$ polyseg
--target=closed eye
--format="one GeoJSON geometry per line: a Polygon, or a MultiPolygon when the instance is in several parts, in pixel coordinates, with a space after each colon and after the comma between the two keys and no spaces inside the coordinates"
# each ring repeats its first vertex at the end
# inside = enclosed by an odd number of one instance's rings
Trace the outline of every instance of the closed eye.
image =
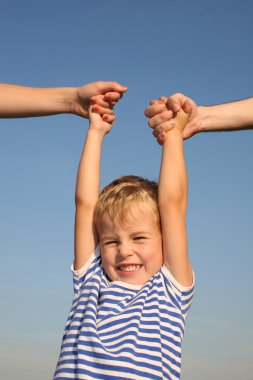
{"type": "Polygon", "coordinates": [[[103,244],[108,245],[115,245],[119,242],[115,240],[110,240],[112,241],[107,241],[103,244]]]}
{"type": "Polygon", "coordinates": [[[134,239],[135,241],[147,239],[145,236],[136,236],[138,237],[134,237],[133,241],[134,239]]]}

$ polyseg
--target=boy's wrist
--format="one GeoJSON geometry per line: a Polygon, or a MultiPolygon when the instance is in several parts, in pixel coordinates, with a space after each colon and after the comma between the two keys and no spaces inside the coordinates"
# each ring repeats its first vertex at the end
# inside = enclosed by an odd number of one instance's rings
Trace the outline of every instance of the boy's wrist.
{"type": "Polygon", "coordinates": [[[99,129],[95,127],[91,124],[90,125],[88,131],[88,135],[93,136],[96,138],[103,140],[105,137],[107,133],[106,131],[99,129]]]}
{"type": "Polygon", "coordinates": [[[176,124],[173,129],[167,132],[164,139],[164,144],[166,140],[167,141],[171,141],[176,139],[183,140],[182,136],[182,132],[181,127],[180,127],[176,124]]]}

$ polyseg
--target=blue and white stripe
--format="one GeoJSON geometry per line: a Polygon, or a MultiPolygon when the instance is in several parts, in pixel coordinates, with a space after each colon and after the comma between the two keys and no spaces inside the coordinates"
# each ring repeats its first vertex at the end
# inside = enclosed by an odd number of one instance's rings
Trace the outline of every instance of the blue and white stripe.
{"type": "Polygon", "coordinates": [[[189,288],[184,288],[178,284],[164,265],[160,271],[142,286],[129,284],[117,281],[111,283],[104,272],[101,261],[99,246],[87,264],[80,271],[74,271],[74,299],[63,337],[61,352],[55,374],[54,380],[72,379],[135,380],[142,379],[162,380],[166,379],[175,380],[180,378],[181,368],[181,349],[186,317],[193,297],[193,286],[189,288]]]}

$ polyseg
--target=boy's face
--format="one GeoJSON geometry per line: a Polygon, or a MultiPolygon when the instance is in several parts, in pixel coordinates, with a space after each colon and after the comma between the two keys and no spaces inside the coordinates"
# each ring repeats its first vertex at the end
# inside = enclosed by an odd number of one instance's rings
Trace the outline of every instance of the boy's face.
{"type": "Polygon", "coordinates": [[[112,281],[120,281],[136,285],[142,285],[150,278],[159,271],[163,263],[162,246],[162,240],[161,233],[154,221],[153,213],[145,206],[141,207],[138,205],[133,205],[130,210],[126,223],[116,223],[105,213],[98,224],[98,230],[100,238],[102,263],[106,273],[112,281]]]}

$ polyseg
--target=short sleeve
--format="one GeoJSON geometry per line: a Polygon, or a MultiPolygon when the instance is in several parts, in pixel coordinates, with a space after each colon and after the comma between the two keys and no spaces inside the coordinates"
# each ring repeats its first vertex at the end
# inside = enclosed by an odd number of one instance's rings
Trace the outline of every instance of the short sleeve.
{"type": "Polygon", "coordinates": [[[164,279],[164,283],[166,291],[167,292],[169,297],[173,303],[182,313],[185,319],[186,317],[188,312],[193,298],[195,282],[195,277],[193,272],[193,282],[191,286],[189,287],[185,287],[180,284],[173,276],[166,266],[164,264],[161,269],[162,274],[164,279]]]}
{"type": "Polygon", "coordinates": [[[94,274],[97,270],[101,270],[101,260],[100,249],[99,244],[92,254],[87,263],[81,268],[77,270],[74,269],[74,265],[72,262],[71,269],[73,276],[74,294],[75,296],[79,293],[81,289],[85,284],[94,274]]]}

